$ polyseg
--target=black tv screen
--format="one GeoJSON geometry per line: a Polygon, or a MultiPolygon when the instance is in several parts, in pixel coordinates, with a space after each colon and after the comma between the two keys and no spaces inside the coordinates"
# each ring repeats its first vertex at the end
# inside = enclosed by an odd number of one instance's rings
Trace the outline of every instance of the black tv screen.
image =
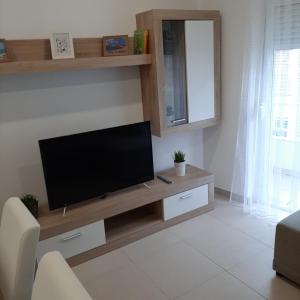
{"type": "Polygon", "coordinates": [[[54,138],[39,141],[41,155],[48,197],[49,208],[51,210],[63,207],[85,200],[102,196],[108,193],[124,188],[149,181],[154,179],[152,146],[150,122],[143,122],[135,124],[89,132],[54,138]]]}

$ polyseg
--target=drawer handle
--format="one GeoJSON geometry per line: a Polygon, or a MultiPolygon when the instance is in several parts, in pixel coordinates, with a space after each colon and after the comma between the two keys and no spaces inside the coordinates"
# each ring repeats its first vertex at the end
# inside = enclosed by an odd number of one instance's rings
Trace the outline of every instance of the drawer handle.
{"type": "Polygon", "coordinates": [[[79,233],[76,233],[76,234],[66,237],[62,239],[63,242],[68,241],[79,237],[83,234],[79,233]]]}
{"type": "Polygon", "coordinates": [[[171,121],[171,122],[175,124],[180,123],[186,121],[186,118],[181,118],[183,119],[179,119],[171,121]]]}
{"type": "Polygon", "coordinates": [[[194,195],[192,193],[184,196],[181,196],[180,199],[187,199],[192,197],[194,195]]]}

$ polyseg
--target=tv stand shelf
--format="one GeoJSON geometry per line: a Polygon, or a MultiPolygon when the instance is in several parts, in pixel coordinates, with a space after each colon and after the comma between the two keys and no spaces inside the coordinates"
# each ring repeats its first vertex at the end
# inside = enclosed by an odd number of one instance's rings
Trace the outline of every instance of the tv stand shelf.
{"type": "Polygon", "coordinates": [[[136,233],[138,231],[151,225],[157,224],[162,222],[161,214],[154,210],[156,202],[154,205],[152,204],[139,208],[133,210],[110,218],[104,221],[106,230],[106,237],[107,241],[112,241],[117,240],[121,238],[125,235],[136,233]]]}
{"type": "Polygon", "coordinates": [[[214,187],[214,178],[212,174],[198,168],[188,165],[187,168],[187,175],[184,177],[175,177],[174,170],[170,170],[160,173],[172,179],[173,184],[167,184],[156,178],[147,184],[152,188],[150,189],[142,185],[136,186],[110,194],[104,199],[95,199],[83,202],[69,207],[66,216],[63,216],[61,209],[50,212],[45,206],[40,210],[40,216],[38,220],[41,226],[40,242],[50,240],[60,235],[97,222],[104,220],[105,235],[106,243],[100,246],[68,258],[67,260],[72,267],[88,260],[120,247],[168,227],[213,209],[214,187]],[[208,202],[203,206],[169,219],[164,215],[164,199],[168,199],[173,202],[172,198],[175,195],[206,186],[208,202]]]}

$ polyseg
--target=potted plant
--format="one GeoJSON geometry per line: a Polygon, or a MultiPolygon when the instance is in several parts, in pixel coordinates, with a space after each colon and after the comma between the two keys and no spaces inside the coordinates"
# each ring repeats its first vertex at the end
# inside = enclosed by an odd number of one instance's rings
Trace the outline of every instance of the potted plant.
{"type": "Polygon", "coordinates": [[[38,218],[38,199],[34,196],[29,194],[22,196],[21,200],[23,203],[28,209],[35,218],[38,218]]]}
{"type": "Polygon", "coordinates": [[[173,159],[174,157],[174,162],[176,174],[176,176],[185,176],[186,171],[185,154],[181,151],[175,151],[174,154],[173,159]]]}

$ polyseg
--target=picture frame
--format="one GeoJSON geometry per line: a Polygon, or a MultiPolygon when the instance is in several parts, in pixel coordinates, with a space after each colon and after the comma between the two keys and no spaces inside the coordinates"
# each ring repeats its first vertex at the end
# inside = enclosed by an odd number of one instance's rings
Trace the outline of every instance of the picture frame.
{"type": "Polygon", "coordinates": [[[129,53],[129,39],[128,35],[120,35],[116,36],[105,36],[102,38],[103,50],[103,56],[115,56],[128,55],[129,53]]]}
{"type": "Polygon", "coordinates": [[[0,39],[0,63],[4,62],[8,62],[9,60],[8,52],[7,47],[6,40],[4,39],[0,39]]]}
{"type": "Polygon", "coordinates": [[[54,33],[52,34],[50,39],[51,47],[52,59],[68,59],[75,58],[74,51],[73,39],[71,33],[65,32],[67,33],[54,33]]]}

